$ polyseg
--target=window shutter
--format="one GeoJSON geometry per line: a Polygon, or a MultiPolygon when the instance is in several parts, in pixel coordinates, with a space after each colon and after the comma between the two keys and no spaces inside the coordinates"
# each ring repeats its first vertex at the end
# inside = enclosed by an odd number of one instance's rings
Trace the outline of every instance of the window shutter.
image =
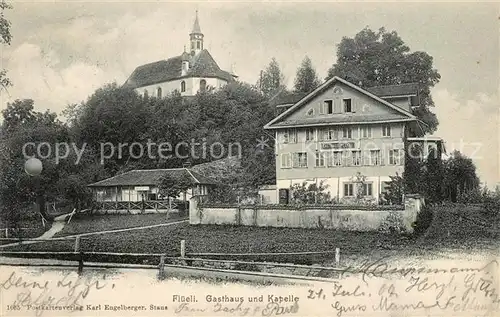
{"type": "Polygon", "coordinates": [[[343,160],[343,165],[347,166],[351,166],[352,164],[352,152],[350,151],[344,151],[342,152],[343,160]]]}
{"type": "Polygon", "coordinates": [[[325,109],[324,102],[319,102],[319,114],[323,115],[324,113],[325,115],[325,109]]]}
{"type": "Polygon", "coordinates": [[[361,110],[361,100],[358,98],[353,98],[352,101],[352,107],[353,112],[357,112],[355,113],[361,112],[362,108],[361,110]]]}
{"type": "Polygon", "coordinates": [[[370,165],[370,158],[371,152],[369,151],[364,151],[366,152],[362,153],[363,157],[363,165],[370,165]]]}
{"type": "Polygon", "coordinates": [[[293,167],[298,167],[298,157],[297,153],[293,153],[292,160],[293,167]]]}
{"type": "Polygon", "coordinates": [[[334,111],[332,112],[337,113],[341,113],[342,111],[342,103],[340,97],[335,97],[334,102],[334,111]]]}

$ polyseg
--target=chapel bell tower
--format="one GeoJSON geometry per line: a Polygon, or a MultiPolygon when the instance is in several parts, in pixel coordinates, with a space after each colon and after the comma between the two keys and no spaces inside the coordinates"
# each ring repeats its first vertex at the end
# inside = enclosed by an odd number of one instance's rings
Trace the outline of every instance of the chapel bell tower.
{"type": "Polygon", "coordinates": [[[204,36],[202,32],[199,23],[198,16],[198,12],[196,9],[196,15],[192,31],[189,35],[190,35],[190,51],[192,56],[196,55],[197,54],[202,50],[203,50],[203,40],[204,36]]]}

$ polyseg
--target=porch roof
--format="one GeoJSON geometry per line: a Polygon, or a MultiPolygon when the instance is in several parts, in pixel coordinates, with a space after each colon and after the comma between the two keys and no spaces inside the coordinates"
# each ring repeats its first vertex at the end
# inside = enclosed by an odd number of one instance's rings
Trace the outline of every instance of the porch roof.
{"type": "Polygon", "coordinates": [[[163,176],[169,174],[173,177],[184,178],[189,179],[193,185],[197,184],[210,185],[216,185],[215,181],[201,174],[186,168],[175,168],[173,169],[161,169],[139,170],[132,170],[100,181],[89,185],[89,187],[99,187],[134,186],[153,186],[158,184],[163,176]]]}

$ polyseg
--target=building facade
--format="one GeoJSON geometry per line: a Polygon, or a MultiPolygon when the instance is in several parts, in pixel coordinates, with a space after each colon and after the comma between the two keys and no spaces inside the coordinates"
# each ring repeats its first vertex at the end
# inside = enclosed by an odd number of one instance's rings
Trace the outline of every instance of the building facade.
{"type": "Polygon", "coordinates": [[[412,108],[418,104],[418,90],[416,85],[404,85],[377,87],[366,90],[335,76],[294,104],[266,125],[266,129],[274,131],[275,135],[276,163],[276,195],[279,196],[280,189],[289,189],[292,185],[305,182],[326,185],[331,198],[341,202],[349,201],[361,194],[365,199],[376,203],[380,200],[392,176],[400,175],[404,172],[405,149],[408,145],[408,138],[414,137],[416,142],[421,143],[423,139],[415,137],[423,135],[421,123],[411,112],[412,108]]]}
{"type": "Polygon", "coordinates": [[[238,78],[234,73],[222,70],[206,48],[204,48],[204,35],[201,30],[197,12],[192,31],[189,35],[190,49],[188,53],[184,47],[184,52],[178,56],[167,59],[154,62],[137,67],[126,81],[123,87],[128,87],[133,88],[139,95],[162,98],[176,91],[183,96],[194,96],[200,91],[220,88],[238,78]]]}

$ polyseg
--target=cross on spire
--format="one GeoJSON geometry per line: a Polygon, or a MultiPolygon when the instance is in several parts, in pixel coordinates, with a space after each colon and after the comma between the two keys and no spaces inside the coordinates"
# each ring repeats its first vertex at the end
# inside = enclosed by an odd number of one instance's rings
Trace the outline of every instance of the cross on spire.
{"type": "Polygon", "coordinates": [[[190,33],[195,34],[202,34],[201,29],[199,23],[198,14],[198,10],[196,10],[196,14],[195,19],[193,26],[192,32],[190,33]]]}

